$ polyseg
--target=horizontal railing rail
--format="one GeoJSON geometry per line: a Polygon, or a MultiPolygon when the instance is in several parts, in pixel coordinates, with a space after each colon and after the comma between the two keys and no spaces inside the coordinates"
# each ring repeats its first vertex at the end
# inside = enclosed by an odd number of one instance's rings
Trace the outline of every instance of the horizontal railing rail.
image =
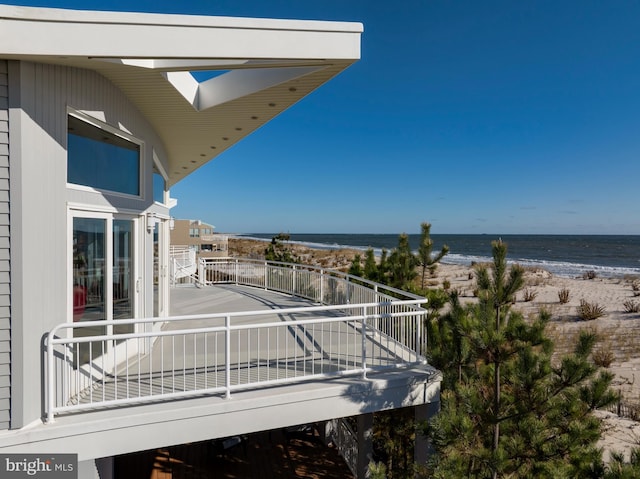
{"type": "MultiPolygon", "coordinates": [[[[317,271],[318,276],[309,276],[312,271],[276,263],[259,270],[269,289],[301,295],[322,304],[304,307],[169,317],[161,319],[163,327],[159,329],[158,318],[64,323],[51,330],[46,340],[47,357],[46,404],[47,420],[51,422],[61,413],[209,395],[229,398],[234,391],[348,375],[366,376],[368,372],[426,363],[424,356],[425,337],[422,331],[425,299],[418,297],[399,299],[377,291],[366,293],[368,282],[317,271]]],[[[258,264],[253,262],[242,263],[234,260],[225,263],[243,274],[225,278],[239,284],[247,284],[255,271],[245,266],[258,264]]]]}
{"type": "Polygon", "coordinates": [[[425,304],[426,298],[408,292],[336,270],[306,265],[251,259],[227,257],[228,258],[200,258],[198,272],[203,283],[213,284],[228,283],[240,284],[288,293],[326,304],[336,304],[337,300],[346,300],[346,302],[355,302],[365,297],[374,299],[380,297],[392,299],[421,299],[425,304]]]}

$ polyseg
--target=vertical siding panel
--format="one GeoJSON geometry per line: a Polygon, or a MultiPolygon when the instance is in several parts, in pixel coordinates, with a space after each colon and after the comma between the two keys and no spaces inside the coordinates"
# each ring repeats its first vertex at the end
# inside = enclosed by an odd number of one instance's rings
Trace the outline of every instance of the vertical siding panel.
{"type": "MultiPolygon", "coordinates": [[[[162,143],[148,122],[122,92],[104,77],[92,71],[63,66],[20,62],[19,94],[19,112],[14,116],[24,123],[14,122],[12,133],[17,142],[14,146],[15,164],[9,162],[10,150],[7,137],[0,141],[0,361],[11,354],[12,365],[0,363],[0,429],[18,428],[41,417],[42,371],[40,344],[33,340],[35,334],[40,337],[56,325],[69,319],[71,298],[67,262],[69,243],[67,228],[67,203],[77,203],[142,211],[148,206],[145,200],[106,198],[94,193],[66,187],[67,106],[97,117],[115,127],[122,123],[134,136],[145,142],[146,180],[150,178],[151,150],[164,151],[162,143]],[[20,188],[16,187],[14,209],[10,210],[7,175],[15,182],[20,177],[20,188]],[[14,271],[8,259],[10,233],[14,239],[14,271]],[[5,396],[13,401],[11,411],[3,410],[5,396]],[[2,286],[10,284],[11,272],[15,280],[10,295],[2,286]],[[47,231],[47,249],[42,248],[41,231],[47,231]],[[11,417],[11,423],[3,421],[2,417],[11,417]],[[6,221],[11,213],[12,225],[6,221]],[[48,254],[57,250],[63,254],[48,254]],[[4,350],[11,345],[12,352],[4,350]],[[10,322],[13,314],[13,330],[10,322]],[[13,377],[6,372],[13,371],[13,377]]],[[[8,99],[0,96],[0,123],[8,113],[8,99]]],[[[7,67],[0,60],[0,83],[4,77],[1,70],[7,67]]],[[[144,277],[152,277],[145,268],[144,277]]],[[[142,298],[146,305],[150,302],[148,298],[142,298]]],[[[12,86],[12,93],[19,91],[12,86]]]]}
{"type": "MultiPolygon", "coordinates": [[[[0,430],[8,429],[10,425],[10,402],[11,398],[10,389],[11,379],[10,372],[11,352],[10,343],[11,339],[10,294],[10,260],[10,251],[9,242],[10,226],[6,225],[0,232],[0,256],[7,265],[7,271],[0,278],[0,302],[3,306],[0,310],[0,352],[2,352],[0,362],[0,386],[0,430]]],[[[8,131],[8,65],[6,60],[0,60],[0,120],[3,125],[3,131],[8,131]]],[[[2,178],[8,180],[10,172],[8,167],[9,163],[9,142],[8,135],[2,136],[3,140],[0,144],[0,163],[3,171],[2,178]]],[[[8,181],[2,181],[1,185],[0,198],[0,212],[9,219],[9,193],[8,181]]]]}

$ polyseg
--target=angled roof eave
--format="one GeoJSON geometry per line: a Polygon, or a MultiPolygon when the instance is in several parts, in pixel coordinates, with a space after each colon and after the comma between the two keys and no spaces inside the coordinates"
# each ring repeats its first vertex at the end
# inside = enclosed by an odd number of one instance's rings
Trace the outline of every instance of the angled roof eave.
{"type": "Polygon", "coordinates": [[[121,89],[145,116],[161,137],[168,155],[169,185],[174,184],[227,149],[342,71],[360,58],[360,38],[363,28],[361,23],[195,16],[136,13],[82,11],[0,5],[0,58],[58,64],[93,70],[106,77],[121,89]],[[226,73],[199,84],[188,72],[219,69],[226,73]]]}

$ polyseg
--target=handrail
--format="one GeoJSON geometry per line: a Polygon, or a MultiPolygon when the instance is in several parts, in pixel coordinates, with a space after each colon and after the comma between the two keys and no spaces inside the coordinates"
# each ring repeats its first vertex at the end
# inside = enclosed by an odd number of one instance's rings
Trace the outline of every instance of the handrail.
{"type": "MultiPolygon", "coordinates": [[[[333,277],[341,279],[348,283],[350,282],[367,287],[372,290],[380,292],[386,292],[390,298],[422,299],[422,303],[426,303],[426,298],[412,293],[343,272],[336,269],[293,263],[244,258],[230,257],[218,257],[214,258],[201,258],[200,263],[205,264],[205,268],[213,269],[216,264],[231,264],[235,265],[246,264],[273,269],[281,268],[296,271],[306,271],[313,272],[318,275],[330,275],[333,277]]],[[[207,281],[214,284],[225,281],[207,281]]],[[[233,281],[226,281],[227,282],[238,282],[237,278],[233,281]]]]}
{"type": "Polygon", "coordinates": [[[272,264],[264,262],[230,260],[224,263],[216,258],[205,261],[217,265],[200,269],[199,274],[209,275],[213,284],[215,268],[224,270],[224,282],[235,282],[303,296],[322,304],[314,306],[264,310],[177,316],[159,319],[164,326],[158,331],[159,318],[153,318],[65,323],[56,326],[48,333],[46,343],[47,357],[46,406],[47,422],[53,422],[55,415],[65,412],[215,394],[230,398],[231,391],[355,374],[367,378],[367,372],[425,363],[422,324],[424,298],[395,290],[410,299],[398,299],[380,292],[383,287],[352,276],[294,265],[272,264]],[[253,284],[257,273],[264,284],[253,284]],[[247,265],[261,267],[249,271],[247,265]]]}
{"type": "Polygon", "coordinates": [[[177,267],[174,265],[171,277],[172,277],[171,285],[174,286],[178,281],[180,279],[188,278],[195,283],[187,283],[190,284],[194,284],[199,287],[204,285],[197,274],[197,269],[193,272],[189,272],[189,270],[191,265],[187,266],[182,266],[178,265],[177,267]],[[178,278],[176,278],[178,270],[179,271],[185,272],[185,275],[178,278]]]}
{"type": "Polygon", "coordinates": [[[171,246],[170,257],[171,272],[170,277],[171,281],[171,285],[175,285],[179,279],[188,278],[195,280],[197,285],[201,284],[196,274],[197,272],[197,262],[195,249],[187,246],[171,246]],[[183,275],[179,277],[178,273],[183,273],[183,275]]]}

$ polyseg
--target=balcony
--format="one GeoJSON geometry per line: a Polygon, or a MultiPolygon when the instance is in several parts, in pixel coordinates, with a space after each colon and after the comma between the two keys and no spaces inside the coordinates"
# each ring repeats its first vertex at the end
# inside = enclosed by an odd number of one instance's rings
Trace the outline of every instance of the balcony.
{"type": "Polygon", "coordinates": [[[161,326],[156,318],[60,324],[48,334],[47,355],[50,374],[47,383],[47,417],[50,422],[59,414],[109,407],[124,407],[142,403],[166,401],[215,394],[229,399],[234,391],[259,389],[287,384],[349,376],[366,378],[368,374],[425,365],[426,338],[422,327],[425,299],[351,276],[309,267],[236,259],[209,259],[200,263],[198,281],[207,288],[174,288],[174,312],[189,312],[163,319],[161,326]],[[222,312],[228,303],[233,292],[235,311],[222,312]]]}
{"type": "Polygon", "coordinates": [[[425,362],[426,338],[423,328],[425,299],[341,273],[306,266],[224,258],[201,261],[195,284],[180,285],[171,290],[172,317],[68,323],[60,324],[48,333],[45,342],[46,375],[43,379],[43,424],[24,431],[24,441],[17,436],[0,438],[0,449],[27,451],[73,447],[83,457],[101,457],[134,451],[284,427],[400,407],[439,402],[440,373],[425,362]],[[167,422],[172,424],[170,438],[165,434],[167,422]]]}

